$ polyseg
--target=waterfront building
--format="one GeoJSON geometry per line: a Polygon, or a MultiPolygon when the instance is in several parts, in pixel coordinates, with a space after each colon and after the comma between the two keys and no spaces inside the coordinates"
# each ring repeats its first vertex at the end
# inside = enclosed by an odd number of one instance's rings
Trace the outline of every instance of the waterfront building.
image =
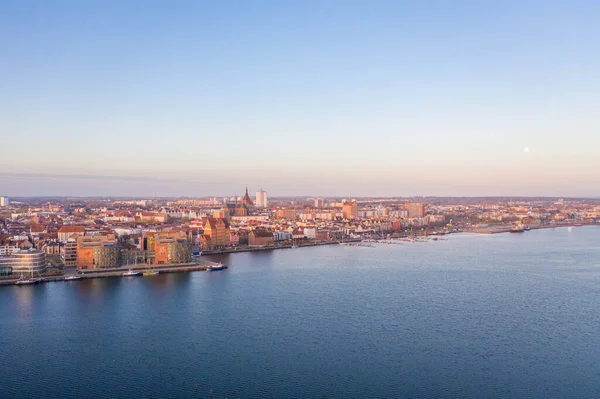
{"type": "Polygon", "coordinates": [[[240,241],[239,233],[235,232],[231,232],[230,235],[230,245],[234,247],[239,245],[240,241]]]}
{"type": "Polygon", "coordinates": [[[77,245],[76,240],[72,239],[61,245],[60,250],[60,257],[65,267],[75,267],[77,264],[77,245]]]}
{"type": "Polygon", "coordinates": [[[261,207],[263,208],[268,206],[267,197],[267,192],[261,189],[262,190],[257,191],[256,194],[256,203],[255,203],[257,207],[261,207]]]}
{"type": "Polygon", "coordinates": [[[204,234],[210,238],[210,242],[211,248],[215,248],[224,247],[230,245],[230,225],[228,220],[223,218],[207,218],[204,227],[204,234]]]}
{"type": "Polygon", "coordinates": [[[5,207],[9,205],[10,203],[10,201],[8,197],[4,196],[0,196],[0,207],[5,207]]]}
{"type": "Polygon", "coordinates": [[[191,262],[191,248],[187,240],[178,240],[172,243],[168,244],[168,262],[172,264],[176,264],[187,263],[191,262]]]}
{"type": "Polygon", "coordinates": [[[166,264],[189,263],[191,260],[191,247],[189,243],[186,239],[182,239],[171,236],[164,236],[162,237],[157,237],[154,245],[155,251],[154,249],[155,255],[154,264],[166,264]]]}
{"type": "Polygon", "coordinates": [[[118,248],[115,243],[105,243],[104,246],[96,247],[93,249],[94,255],[94,268],[109,268],[118,267],[120,264],[120,253],[118,248]]]}
{"type": "Polygon", "coordinates": [[[138,249],[134,249],[132,250],[125,250],[121,251],[120,257],[122,265],[141,264],[149,263],[150,264],[155,263],[155,252],[138,249]]]}
{"type": "Polygon", "coordinates": [[[354,219],[358,218],[358,207],[356,202],[354,201],[345,201],[342,206],[342,210],[343,216],[346,219],[354,219]]]}
{"type": "Polygon", "coordinates": [[[251,246],[265,246],[274,243],[274,236],[272,232],[262,229],[256,229],[249,232],[248,237],[248,244],[251,246]]]}
{"type": "Polygon", "coordinates": [[[166,236],[157,236],[154,243],[154,251],[155,255],[154,262],[156,264],[185,263],[191,261],[191,248],[187,239],[178,237],[174,235],[170,235],[166,236]]]}
{"type": "Polygon", "coordinates": [[[84,269],[95,268],[95,248],[100,247],[104,247],[106,244],[115,243],[115,239],[114,234],[107,234],[109,235],[83,236],[77,237],[77,268],[84,269]]]}
{"type": "Polygon", "coordinates": [[[146,232],[143,238],[141,248],[148,251],[155,251],[155,241],[159,238],[170,238],[174,240],[179,239],[187,239],[187,235],[185,231],[181,231],[169,230],[171,231],[150,232],[146,232]]]}
{"type": "Polygon", "coordinates": [[[283,241],[287,240],[292,239],[292,233],[288,231],[284,230],[280,231],[277,231],[273,232],[273,236],[275,241],[283,241]]]}
{"type": "Polygon", "coordinates": [[[316,228],[312,227],[306,227],[303,229],[304,233],[304,237],[308,238],[309,239],[315,239],[316,237],[316,228]]]}
{"type": "Polygon", "coordinates": [[[46,255],[43,251],[30,249],[32,250],[25,250],[14,252],[10,255],[0,256],[0,274],[21,274],[42,273],[46,271],[46,255]]]}

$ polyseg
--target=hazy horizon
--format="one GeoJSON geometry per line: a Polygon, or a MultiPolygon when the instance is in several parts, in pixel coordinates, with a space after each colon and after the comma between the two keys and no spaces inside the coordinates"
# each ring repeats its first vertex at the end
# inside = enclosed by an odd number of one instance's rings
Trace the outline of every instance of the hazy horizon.
{"type": "Polygon", "coordinates": [[[229,2],[185,1],[167,5],[154,1],[116,3],[91,1],[7,2],[0,5],[0,32],[6,39],[0,45],[5,61],[0,66],[4,89],[0,101],[1,156],[0,161],[0,196],[241,196],[247,184],[252,195],[261,188],[275,196],[311,195],[328,196],[503,196],[600,197],[600,122],[595,115],[600,106],[600,54],[598,50],[600,3],[585,1],[562,2],[382,1],[229,2]]]}
{"type": "Polygon", "coordinates": [[[535,197],[556,198],[575,198],[598,199],[599,195],[574,195],[567,193],[546,194],[497,193],[488,194],[475,190],[470,194],[453,193],[449,189],[447,194],[437,192],[419,193],[411,193],[399,186],[394,194],[389,188],[379,189],[375,187],[369,191],[365,191],[337,190],[330,188],[325,188],[321,191],[308,191],[304,192],[296,191],[288,186],[281,190],[270,190],[268,186],[259,186],[252,183],[225,180],[217,181],[185,180],[170,180],[146,177],[37,174],[14,174],[0,173],[0,188],[5,182],[7,187],[13,187],[12,191],[8,190],[0,191],[0,195],[11,197],[132,197],[145,198],[162,197],[166,198],[189,197],[222,197],[243,196],[246,185],[250,194],[253,199],[256,191],[263,189],[268,192],[269,197],[329,197],[352,198],[382,197],[502,197],[507,198],[514,197],[531,198],[535,197]],[[9,182],[19,182],[25,180],[28,184],[20,191],[13,188],[17,185],[9,182]],[[228,192],[225,187],[235,187],[232,191],[228,192]],[[110,185],[98,184],[109,181],[110,185]],[[28,191],[28,187],[34,187],[33,191],[28,191]]]}

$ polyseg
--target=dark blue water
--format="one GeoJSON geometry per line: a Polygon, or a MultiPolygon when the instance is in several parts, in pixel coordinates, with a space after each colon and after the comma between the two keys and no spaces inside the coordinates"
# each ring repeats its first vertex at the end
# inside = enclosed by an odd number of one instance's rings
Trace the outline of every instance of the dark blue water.
{"type": "Polygon", "coordinates": [[[231,268],[222,272],[160,275],[152,277],[102,279],[48,284],[32,287],[0,287],[0,397],[88,397],[186,397],[213,398],[380,398],[403,397],[600,397],[600,228],[585,227],[496,235],[452,235],[447,241],[381,246],[375,249],[329,246],[249,254],[237,254],[222,258],[231,268]]]}

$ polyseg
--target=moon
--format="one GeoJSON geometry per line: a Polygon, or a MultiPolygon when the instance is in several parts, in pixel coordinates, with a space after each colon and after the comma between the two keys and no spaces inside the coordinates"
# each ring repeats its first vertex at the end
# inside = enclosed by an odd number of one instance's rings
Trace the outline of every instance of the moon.
{"type": "Polygon", "coordinates": [[[529,148],[527,145],[523,150],[524,153],[528,153],[529,152],[529,148]]]}

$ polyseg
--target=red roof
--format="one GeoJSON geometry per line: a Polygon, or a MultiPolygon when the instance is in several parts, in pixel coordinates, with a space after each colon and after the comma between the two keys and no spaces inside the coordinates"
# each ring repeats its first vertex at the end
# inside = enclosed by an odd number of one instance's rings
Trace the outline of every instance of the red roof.
{"type": "Polygon", "coordinates": [[[82,226],[67,225],[63,225],[58,231],[58,233],[84,233],[84,227],[82,226]]]}

